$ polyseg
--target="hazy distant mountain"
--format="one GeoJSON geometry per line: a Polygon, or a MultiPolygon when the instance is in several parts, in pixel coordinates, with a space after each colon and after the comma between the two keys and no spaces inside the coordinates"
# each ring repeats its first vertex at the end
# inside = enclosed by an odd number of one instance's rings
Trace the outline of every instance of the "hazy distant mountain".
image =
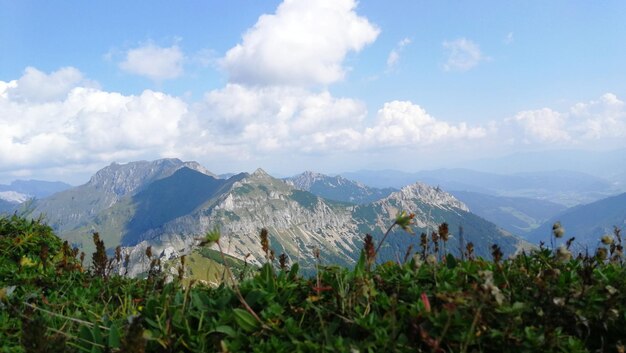
{"type": "Polygon", "coordinates": [[[611,180],[616,175],[626,173],[626,148],[608,151],[564,150],[553,150],[529,152],[521,152],[497,158],[488,158],[470,161],[462,167],[494,173],[499,173],[505,171],[512,173],[545,171],[546,170],[568,170],[586,173],[611,180]]]}
{"type": "Polygon", "coordinates": [[[233,176],[237,175],[237,173],[226,173],[222,174],[219,174],[218,177],[220,179],[228,179],[233,176]]]}
{"type": "MultiPolygon", "coordinates": [[[[222,230],[224,251],[240,259],[250,253],[249,262],[258,263],[263,261],[264,255],[261,249],[258,235],[261,228],[269,229],[273,249],[277,255],[283,252],[306,268],[314,263],[312,248],[318,248],[325,263],[352,264],[358,256],[365,232],[379,238],[400,210],[416,213],[416,232],[429,232],[445,221],[449,223],[452,235],[448,249],[458,251],[458,226],[463,225],[465,242],[472,241],[479,255],[488,256],[491,243],[499,243],[505,253],[511,254],[527,243],[499,229],[493,224],[469,212],[467,206],[442,190],[418,183],[410,185],[375,202],[359,205],[329,200],[298,189],[286,182],[272,177],[260,169],[251,174],[240,174],[224,180],[185,167],[185,163],[175,160],[162,160],[110,166],[100,171],[86,184],[42,200],[36,211],[55,210],[48,218],[60,235],[87,251],[91,251],[91,232],[98,231],[110,248],[122,243],[132,250],[133,273],[142,272],[141,262],[146,246],[152,246],[154,253],[170,258],[190,252],[197,238],[217,226],[222,230]],[[144,175],[145,182],[139,183],[140,175],[144,175]]],[[[394,260],[404,252],[410,244],[419,247],[419,238],[399,231],[390,237],[382,253],[383,259],[394,260]]]]}
{"type": "Polygon", "coordinates": [[[365,171],[342,174],[346,177],[377,187],[385,186],[398,187],[406,183],[420,181],[433,185],[437,185],[447,190],[454,190],[475,192],[494,195],[514,197],[525,197],[545,200],[569,206],[591,202],[618,193],[619,189],[608,181],[585,173],[566,171],[534,172],[512,174],[510,175],[480,172],[466,169],[440,169],[436,170],[408,173],[393,171],[365,171]]]}
{"type": "Polygon", "coordinates": [[[384,198],[398,189],[388,188],[381,189],[367,186],[361,183],[346,179],[340,176],[329,176],[309,171],[303,173],[286,179],[285,180],[299,190],[308,191],[316,195],[332,200],[360,204],[372,202],[384,198]]]}
{"type": "Polygon", "coordinates": [[[87,223],[100,212],[112,206],[127,195],[132,195],[140,191],[152,182],[172,175],[176,170],[187,167],[206,174],[211,174],[206,169],[195,162],[183,162],[177,159],[162,159],[151,162],[143,161],[120,164],[114,163],[98,171],[86,184],[63,191],[36,202],[32,214],[36,216],[42,214],[53,228],[59,231],[64,231],[77,228],[87,223]]]}
{"type": "Polygon", "coordinates": [[[564,211],[566,207],[562,205],[547,201],[520,197],[512,197],[496,196],[479,193],[464,191],[451,191],[452,194],[468,206],[471,212],[492,222],[498,226],[511,232],[518,235],[529,232],[535,229],[552,217],[564,211]]]}
{"type": "MultiPolygon", "coordinates": [[[[593,250],[598,245],[600,237],[605,234],[612,234],[614,225],[626,230],[626,193],[611,197],[585,205],[578,206],[567,210],[557,216],[553,217],[527,236],[528,240],[535,243],[543,241],[550,245],[550,236],[553,224],[558,220],[565,229],[565,240],[576,236],[576,243],[586,246],[593,250]]],[[[622,234],[626,234],[625,230],[622,234]]]]}
{"type": "Polygon", "coordinates": [[[8,185],[0,185],[0,192],[12,191],[18,193],[26,195],[30,198],[43,198],[58,192],[71,188],[71,185],[61,182],[54,182],[35,180],[16,180],[8,185]]]}

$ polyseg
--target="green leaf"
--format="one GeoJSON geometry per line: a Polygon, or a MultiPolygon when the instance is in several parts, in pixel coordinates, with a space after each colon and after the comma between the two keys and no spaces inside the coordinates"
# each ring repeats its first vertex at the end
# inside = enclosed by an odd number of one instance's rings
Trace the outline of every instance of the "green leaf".
{"type": "Polygon", "coordinates": [[[289,271],[289,277],[288,275],[289,280],[294,280],[298,274],[299,269],[299,265],[298,263],[294,263],[291,267],[289,271]]]}
{"type": "Polygon", "coordinates": [[[274,270],[271,263],[265,263],[261,269],[261,277],[268,291],[271,292],[275,290],[275,281],[274,270]]]}
{"type": "Polygon", "coordinates": [[[364,274],[365,270],[366,257],[365,252],[366,251],[362,250],[358,261],[355,267],[354,272],[355,276],[359,277],[360,276],[364,274]]]}
{"type": "Polygon", "coordinates": [[[452,269],[456,267],[458,263],[458,262],[455,257],[451,254],[449,252],[446,257],[446,264],[449,269],[452,269]]]}
{"type": "Polygon", "coordinates": [[[121,345],[120,332],[121,331],[119,327],[116,323],[112,323],[110,327],[108,338],[108,346],[111,348],[120,348],[121,345]]]}
{"type": "Polygon", "coordinates": [[[232,327],[224,325],[223,325],[215,327],[216,328],[208,332],[211,333],[219,333],[224,334],[229,337],[236,337],[236,332],[232,327]]]}
{"type": "Polygon", "coordinates": [[[257,331],[259,325],[258,321],[254,317],[254,316],[247,311],[239,308],[233,309],[234,313],[235,320],[238,325],[242,329],[247,332],[252,332],[257,331]]]}

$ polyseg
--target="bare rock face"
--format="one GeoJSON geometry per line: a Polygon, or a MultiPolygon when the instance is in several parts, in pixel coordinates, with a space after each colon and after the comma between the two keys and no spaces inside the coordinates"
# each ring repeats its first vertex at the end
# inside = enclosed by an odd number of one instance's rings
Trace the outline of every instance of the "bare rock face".
{"type": "MultiPolygon", "coordinates": [[[[266,255],[261,248],[259,237],[261,229],[268,229],[272,248],[276,257],[284,252],[291,260],[310,265],[313,261],[313,249],[317,247],[326,261],[341,264],[351,264],[360,241],[356,227],[351,220],[351,209],[330,204],[325,200],[309,193],[298,190],[284,181],[272,177],[260,169],[240,180],[234,182],[228,190],[194,213],[177,219],[156,230],[150,231],[143,235],[144,240],[131,251],[141,260],[142,249],[151,244],[156,251],[172,248],[171,244],[175,244],[180,255],[192,249],[198,237],[217,226],[222,232],[222,249],[229,255],[242,259],[249,253],[248,261],[255,264],[264,263],[266,255]]],[[[138,273],[145,264],[137,263],[130,273],[138,273]]]]}

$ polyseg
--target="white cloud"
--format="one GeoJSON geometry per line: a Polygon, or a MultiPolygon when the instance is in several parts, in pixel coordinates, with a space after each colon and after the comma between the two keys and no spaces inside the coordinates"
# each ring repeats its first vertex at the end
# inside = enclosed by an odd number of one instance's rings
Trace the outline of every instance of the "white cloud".
{"type": "Polygon", "coordinates": [[[7,82],[0,81],[0,175],[32,175],[32,169],[45,170],[56,175],[65,175],[84,166],[91,168],[115,161],[176,157],[242,165],[244,160],[281,157],[298,158],[320,154],[373,153],[390,157],[402,151],[449,151],[461,148],[465,151],[488,146],[494,148],[530,145],[557,146],[622,146],[626,133],[626,104],[615,95],[608,93],[598,99],[575,104],[564,112],[548,108],[520,112],[511,118],[485,125],[474,125],[437,119],[420,106],[409,101],[391,101],[384,104],[372,119],[368,119],[365,104],[355,99],[334,97],[326,90],[315,92],[303,87],[269,86],[253,86],[231,83],[222,88],[208,92],[202,101],[190,105],[181,99],[163,93],[147,90],[138,95],[126,95],[97,88],[76,69],[70,68],[47,74],[31,68],[19,79],[7,82]],[[31,87],[44,87],[55,80],[72,83],[57,91],[44,89],[42,93],[31,87]]]}
{"type": "Polygon", "coordinates": [[[228,73],[230,82],[243,84],[262,85],[290,85],[307,86],[319,84],[325,85],[341,80],[345,75],[347,69],[342,64],[348,52],[358,52],[376,39],[380,31],[365,18],[358,16],[355,11],[357,4],[355,0],[286,0],[278,6],[275,14],[260,16],[256,24],[244,34],[242,43],[230,49],[220,63],[228,73]]]}
{"type": "Polygon", "coordinates": [[[519,112],[515,116],[512,120],[516,122],[524,130],[526,138],[526,142],[536,141],[549,142],[560,142],[570,140],[570,135],[565,131],[566,117],[560,113],[548,108],[543,109],[519,112]]]}
{"type": "Polygon", "coordinates": [[[30,92],[30,86],[45,86],[50,77],[57,77],[64,72],[72,72],[75,77],[83,77],[76,69],[68,68],[49,74],[33,75],[32,70],[25,73],[22,78],[8,83],[0,81],[0,170],[8,170],[35,166],[39,168],[94,161],[108,161],[146,156],[152,158],[157,157],[177,142],[179,135],[179,127],[187,113],[187,105],[181,100],[162,93],[147,90],[137,96],[129,96],[80,85],[77,79],[73,87],[66,87],[64,96],[57,94],[54,101],[36,101],[23,99],[23,95],[13,95],[12,92],[30,92]],[[21,82],[28,82],[23,87],[21,82]]]}
{"type": "Polygon", "coordinates": [[[444,41],[442,45],[447,55],[447,60],[444,64],[443,67],[445,71],[467,71],[478,65],[482,61],[488,60],[488,58],[484,56],[477,44],[470,40],[463,38],[462,38],[451,41],[444,41]]]}
{"type": "Polygon", "coordinates": [[[93,82],[85,79],[80,71],[71,67],[62,68],[49,74],[40,71],[32,67],[27,67],[22,76],[17,80],[5,84],[5,94],[13,100],[19,101],[38,102],[45,102],[52,101],[64,98],[71,89],[77,85],[89,87],[96,87],[97,85],[93,82]]]}
{"type": "Polygon", "coordinates": [[[395,68],[397,65],[399,61],[401,52],[402,52],[404,48],[412,42],[409,38],[405,38],[400,41],[397,44],[392,50],[389,54],[387,60],[387,70],[391,70],[395,68]]]}
{"type": "Polygon", "coordinates": [[[611,93],[606,93],[600,99],[587,102],[575,103],[568,111],[560,112],[547,108],[519,112],[512,118],[505,121],[522,128],[524,133],[522,139],[525,143],[536,142],[555,143],[577,145],[587,144],[591,143],[596,146],[613,142],[626,138],[626,104],[615,95],[611,93]]]}
{"type": "Polygon", "coordinates": [[[327,92],[314,93],[302,88],[286,87],[250,87],[238,84],[229,84],[222,89],[212,91],[207,94],[202,109],[198,114],[202,119],[206,133],[214,135],[216,140],[226,144],[240,144],[244,149],[271,150],[285,149],[306,150],[317,150],[326,148],[326,137],[339,131],[359,126],[366,114],[364,103],[351,99],[333,97],[327,92]],[[316,144],[314,140],[321,143],[316,144]]]}
{"type": "Polygon", "coordinates": [[[119,67],[126,72],[137,75],[146,77],[154,81],[158,81],[180,77],[183,73],[183,65],[184,57],[183,53],[177,45],[169,47],[161,47],[149,42],[148,44],[129,50],[126,54],[125,60],[120,63],[119,67]]]}
{"type": "Polygon", "coordinates": [[[372,127],[366,129],[364,135],[364,141],[375,142],[375,146],[391,146],[424,145],[445,142],[458,142],[469,139],[479,139],[487,136],[487,130],[481,127],[468,127],[466,123],[461,123],[454,125],[447,122],[438,120],[428,114],[423,108],[409,101],[393,101],[387,103],[378,111],[376,124],[372,127]]]}

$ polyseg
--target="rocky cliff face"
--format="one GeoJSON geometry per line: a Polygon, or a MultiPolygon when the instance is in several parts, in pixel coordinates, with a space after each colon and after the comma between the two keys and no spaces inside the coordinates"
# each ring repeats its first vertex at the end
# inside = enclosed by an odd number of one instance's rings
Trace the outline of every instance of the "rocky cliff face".
{"type": "Polygon", "coordinates": [[[441,190],[422,183],[417,183],[406,186],[399,191],[393,193],[387,197],[374,203],[372,206],[381,209],[378,213],[377,222],[381,225],[390,221],[398,212],[405,211],[416,215],[414,221],[417,227],[435,229],[441,222],[436,215],[440,213],[447,213],[458,214],[459,211],[469,212],[468,207],[463,203],[450,194],[441,190]]]}
{"type": "Polygon", "coordinates": [[[292,185],[299,190],[308,191],[316,195],[332,200],[359,204],[363,204],[375,201],[385,197],[397,190],[392,188],[381,189],[370,187],[358,182],[350,180],[340,176],[329,176],[309,171],[305,171],[304,173],[285,179],[287,183],[292,185]]]}
{"type": "MultiPolygon", "coordinates": [[[[340,264],[348,264],[354,261],[354,253],[359,246],[360,238],[351,219],[351,207],[338,206],[314,195],[298,190],[281,180],[275,179],[260,169],[246,177],[233,183],[229,190],[194,213],[177,219],[156,230],[144,234],[144,240],[133,249],[134,254],[140,258],[144,249],[149,245],[169,257],[178,256],[189,251],[199,236],[216,227],[221,228],[223,250],[228,254],[238,258],[243,258],[249,253],[248,262],[259,264],[265,261],[265,254],[261,248],[259,237],[261,228],[268,229],[272,248],[277,258],[283,252],[293,261],[299,262],[305,266],[313,264],[313,249],[318,248],[324,261],[340,264]]],[[[139,265],[131,272],[136,272],[143,265],[139,265]]]]}

